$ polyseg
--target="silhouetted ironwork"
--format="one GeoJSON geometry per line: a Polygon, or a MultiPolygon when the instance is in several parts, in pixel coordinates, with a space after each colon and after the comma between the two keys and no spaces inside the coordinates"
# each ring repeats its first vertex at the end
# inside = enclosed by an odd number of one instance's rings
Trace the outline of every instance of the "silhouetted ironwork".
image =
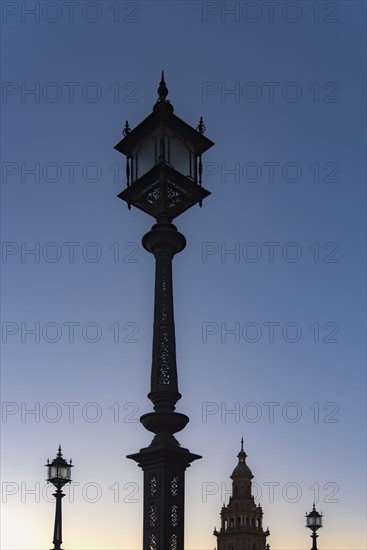
{"type": "Polygon", "coordinates": [[[127,188],[118,195],[121,199],[154,217],[156,222],[142,240],[143,247],[154,255],[156,264],[151,387],[148,397],[153,403],[153,411],[142,416],[140,420],[145,428],[154,433],[152,444],[127,457],[135,460],[144,471],[144,513],[143,550],[184,550],[184,472],[191,462],[202,457],[180,446],[174,434],[183,429],[190,420],[187,416],[175,411],[175,406],[181,395],[178,389],[172,279],[172,262],[174,255],[183,250],[187,241],[171,221],[194,205],[203,201],[210,193],[201,186],[201,154],[215,144],[203,135],[203,124],[196,130],[173,114],[173,106],[167,98],[168,91],[163,71],[158,91],[158,99],[153,108],[153,112],[135,128],[128,132],[114,148],[126,156],[128,169],[127,188]]]}
{"type": "Polygon", "coordinates": [[[306,527],[313,531],[311,535],[312,539],[312,546],[311,550],[317,550],[317,542],[318,534],[315,532],[322,527],[322,519],[323,515],[317,512],[315,506],[314,502],[312,511],[308,515],[306,511],[306,527]]]}
{"type": "Polygon", "coordinates": [[[54,527],[54,533],[53,540],[54,550],[61,550],[62,538],[62,499],[65,495],[62,491],[62,487],[66,484],[71,482],[71,468],[73,467],[71,459],[69,463],[62,457],[61,446],[59,446],[56,458],[50,463],[48,458],[46,466],[48,468],[47,475],[47,481],[55,485],[56,491],[53,495],[56,500],[55,520],[54,527]]]}

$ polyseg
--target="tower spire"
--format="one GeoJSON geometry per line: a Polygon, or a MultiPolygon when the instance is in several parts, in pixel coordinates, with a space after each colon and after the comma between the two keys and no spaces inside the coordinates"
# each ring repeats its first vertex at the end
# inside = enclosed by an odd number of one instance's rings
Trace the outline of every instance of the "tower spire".
{"type": "Polygon", "coordinates": [[[251,474],[251,470],[248,467],[246,463],[246,459],[247,455],[245,451],[244,450],[244,440],[242,435],[241,440],[241,448],[238,454],[237,453],[238,460],[238,464],[234,471],[236,471],[236,472],[240,470],[241,472],[246,471],[246,472],[251,474]]]}

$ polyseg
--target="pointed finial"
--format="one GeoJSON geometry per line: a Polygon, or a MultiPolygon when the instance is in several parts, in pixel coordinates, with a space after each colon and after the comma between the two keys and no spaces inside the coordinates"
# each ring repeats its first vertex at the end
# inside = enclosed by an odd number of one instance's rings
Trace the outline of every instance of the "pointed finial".
{"type": "Polygon", "coordinates": [[[316,511],[315,507],[315,503],[313,503],[313,511],[316,511]]]}
{"type": "Polygon", "coordinates": [[[205,132],[206,128],[203,122],[203,118],[201,115],[197,128],[196,128],[199,133],[202,134],[205,132]]]}
{"type": "Polygon", "coordinates": [[[166,98],[168,94],[168,90],[164,79],[164,71],[162,71],[161,78],[158,89],[158,98],[154,106],[153,107],[153,111],[157,111],[159,109],[164,107],[164,108],[169,110],[169,112],[173,113],[174,109],[170,101],[171,100],[166,99],[166,98]]]}
{"type": "Polygon", "coordinates": [[[61,447],[61,445],[59,445],[58,450],[57,456],[60,457],[62,456],[61,447]]]}
{"type": "Polygon", "coordinates": [[[241,451],[243,452],[244,451],[243,446],[244,443],[243,436],[241,438],[241,451]]]}
{"type": "Polygon", "coordinates": [[[130,134],[131,129],[130,129],[128,121],[126,120],[125,126],[123,130],[123,135],[126,136],[127,136],[129,132],[130,134]]]}
{"type": "Polygon", "coordinates": [[[161,76],[161,80],[159,84],[158,91],[158,102],[162,102],[166,101],[166,98],[168,94],[168,90],[164,79],[164,71],[162,70],[161,76]]]}

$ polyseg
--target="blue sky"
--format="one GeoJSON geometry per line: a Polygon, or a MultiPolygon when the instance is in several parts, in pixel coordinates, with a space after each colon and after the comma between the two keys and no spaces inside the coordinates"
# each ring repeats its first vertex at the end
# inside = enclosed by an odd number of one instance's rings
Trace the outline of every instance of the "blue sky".
{"type": "Polygon", "coordinates": [[[365,55],[365,4],[361,2],[123,2],[106,0],[102,2],[2,2],[2,277],[2,546],[8,550],[50,547],[55,506],[45,483],[47,457],[54,458],[60,442],[66,458],[74,458],[73,483],[63,501],[65,549],[139,549],[142,544],[142,475],[135,463],[124,458],[150,442],[150,437],[137,420],[152,407],[148,399],[153,307],[154,261],[141,247],[141,238],[154,221],[142,212],[128,209],[116,196],[124,187],[124,158],[112,148],[120,140],[126,118],[132,128],[151,113],[162,68],[176,114],[195,128],[201,115],[215,146],[205,154],[204,181],[213,195],[175,221],[189,243],[174,262],[174,294],[181,411],[190,416],[190,422],[178,439],[182,445],[203,456],[186,473],[186,549],[214,548],[212,532],[227,494],[242,434],[270,538],[272,550],[309,548],[310,540],[304,526],[304,514],[311,509],[313,500],[326,517],[319,539],[320,549],[365,549],[365,55]]]}

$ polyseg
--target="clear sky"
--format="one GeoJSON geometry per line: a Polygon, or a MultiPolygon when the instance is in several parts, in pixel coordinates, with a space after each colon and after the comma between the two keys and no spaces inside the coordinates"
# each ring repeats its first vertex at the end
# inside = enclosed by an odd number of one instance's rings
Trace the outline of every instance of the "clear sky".
{"type": "Polygon", "coordinates": [[[226,502],[242,434],[256,484],[254,492],[262,507],[272,550],[310,548],[311,542],[303,520],[313,501],[325,517],[318,544],[321,549],[365,549],[365,232],[365,63],[366,3],[357,1],[236,2],[34,1],[2,1],[2,262],[2,547],[9,550],[51,548],[55,502],[45,482],[47,457],[54,458],[60,442],[66,459],[73,458],[73,486],[64,488],[64,548],[79,550],[138,549],[142,546],[142,471],[125,457],[150,443],[151,437],[137,420],[152,407],[148,399],[153,307],[154,258],[141,248],[141,238],[154,221],[138,210],[129,210],[116,196],[124,187],[124,157],[114,150],[127,118],[132,128],[151,113],[162,68],[176,114],[195,128],[201,114],[215,146],[205,155],[204,182],[213,195],[175,221],[189,243],[173,263],[179,387],[183,396],[177,409],[189,415],[190,423],[178,437],[181,444],[203,457],[186,471],[186,549],[213,549],[222,501],[226,502]]]}

